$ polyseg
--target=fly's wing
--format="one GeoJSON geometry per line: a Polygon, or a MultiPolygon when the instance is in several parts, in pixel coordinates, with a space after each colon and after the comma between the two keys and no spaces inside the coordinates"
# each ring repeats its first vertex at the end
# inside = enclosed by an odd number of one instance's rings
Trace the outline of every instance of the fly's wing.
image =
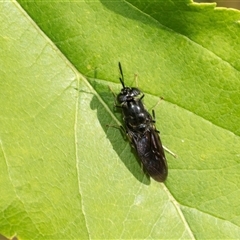
{"type": "Polygon", "coordinates": [[[149,128],[143,135],[135,134],[133,133],[131,136],[131,141],[133,146],[136,150],[139,157],[144,167],[148,173],[153,179],[157,181],[162,182],[167,178],[168,170],[167,164],[164,152],[160,138],[157,131],[153,128],[149,128]]]}

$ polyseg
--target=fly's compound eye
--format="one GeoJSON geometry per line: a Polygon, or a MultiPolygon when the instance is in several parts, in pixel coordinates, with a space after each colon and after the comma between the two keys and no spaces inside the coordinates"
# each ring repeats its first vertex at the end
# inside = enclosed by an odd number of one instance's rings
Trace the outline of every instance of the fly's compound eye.
{"type": "Polygon", "coordinates": [[[118,94],[117,99],[117,100],[121,105],[122,103],[127,101],[127,98],[125,94],[124,96],[122,93],[118,94]]]}

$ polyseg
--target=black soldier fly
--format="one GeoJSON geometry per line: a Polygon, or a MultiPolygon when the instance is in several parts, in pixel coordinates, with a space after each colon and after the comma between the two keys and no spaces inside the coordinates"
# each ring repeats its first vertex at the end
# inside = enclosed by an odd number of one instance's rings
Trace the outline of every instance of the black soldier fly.
{"type": "Polygon", "coordinates": [[[125,124],[125,130],[130,142],[132,147],[136,150],[138,156],[144,168],[151,177],[155,180],[159,182],[163,182],[167,178],[168,170],[167,163],[162,144],[159,136],[159,132],[155,126],[155,115],[153,110],[153,116],[146,110],[142,102],[144,95],[138,88],[134,88],[126,87],[124,82],[124,78],[122,68],[120,62],[119,63],[120,76],[119,78],[123,88],[122,88],[120,93],[117,96],[118,105],[115,106],[122,108],[123,119],[125,124]]]}

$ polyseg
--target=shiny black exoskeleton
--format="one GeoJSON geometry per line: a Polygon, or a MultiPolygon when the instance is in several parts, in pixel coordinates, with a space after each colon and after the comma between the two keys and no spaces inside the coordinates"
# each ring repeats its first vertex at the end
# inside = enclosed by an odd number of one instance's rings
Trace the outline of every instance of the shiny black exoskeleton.
{"type": "Polygon", "coordinates": [[[155,126],[155,122],[152,116],[148,112],[143,105],[142,100],[144,96],[138,88],[134,88],[126,87],[124,83],[124,79],[122,69],[119,61],[119,68],[121,77],[119,78],[123,88],[117,97],[117,100],[120,105],[118,106],[122,108],[123,118],[125,125],[126,133],[129,139],[132,146],[136,151],[138,156],[142,162],[143,166],[150,176],[157,181],[162,182],[167,178],[168,170],[167,164],[164,152],[160,138],[155,126]]]}

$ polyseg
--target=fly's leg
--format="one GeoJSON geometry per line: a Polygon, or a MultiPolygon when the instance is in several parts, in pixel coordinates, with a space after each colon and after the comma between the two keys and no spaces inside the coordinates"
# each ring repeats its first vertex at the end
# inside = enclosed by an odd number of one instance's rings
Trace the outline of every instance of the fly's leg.
{"type": "MultiPolygon", "coordinates": [[[[112,127],[120,130],[123,135],[126,136],[126,131],[122,125],[118,126],[120,125],[113,125],[107,124],[106,127],[112,127]]],[[[109,87],[108,85],[109,89],[113,95],[114,99],[114,107],[117,108],[122,108],[122,106],[117,104],[117,100],[116,102],[117,97],[113,90],[112,90],[110,86],[109,87]]]]}
{"type": "Polygon", "coordinates": [[[122,125],[118,126],[119,125],[111,125],[107,124],[106,126],[108,127],[112,127],[118,129],[123,133],[126,134],[126,131],[122,125]]]}
{"type": "Polygon", "coordinates": [[[177,158],[177,155],[174,153],[169,149],[163,145],[163,149],[170,154],[175,158],[177,158]]]}
{"type": "Polygon", "coordinates": [[[138,74],[135,73],[134,76],[135,85],[138,89],[138,74]]]}
{"type": "Polygon", "coordinates": [[[110,124],[106,125],[106,127],[112,127],[117,129],[121,131],[121,133],[123,136],[125,140],[130,140],[130,138],[127,131],[126,130],[122,125],[118,126],[119,125],[108,125],[110,124]],[[126,137],[127,134],[127,139],[126,137]]]}
{"type": "MultiPolygon", "coordinates": [[[[159,101],[152,107],[149,109],[147,110],[149,111],[156,108],[161,102],[161,101],[165,99],[162,97],[160,97],[159,101]]],[[[155,120],[155,117],[154,118],[155,120]]]]}
{"type": "Polygon", "coordinates": [[[117,98],[116,94],[114,93],[110,86],[109,87],[108,85],[109,89],[113,95],[114,99],[114,107],[117,108],[123,108],[119,105],[118,105],[116,100],[117,98]]]}
{"type": "MultiPolygon", "coordinates": [[[[173,157],[177,158],[177,155],[174,153],[169,149],[163,145],[164,150],[173,156],[173,157]]],[[[156,122],[155,117],[155,112],[153,108],[152,112],[153,122],[154,124],[156,122]]],[[[156,128],[156,132],[159,134],[160,133],[156,128]]]]}

